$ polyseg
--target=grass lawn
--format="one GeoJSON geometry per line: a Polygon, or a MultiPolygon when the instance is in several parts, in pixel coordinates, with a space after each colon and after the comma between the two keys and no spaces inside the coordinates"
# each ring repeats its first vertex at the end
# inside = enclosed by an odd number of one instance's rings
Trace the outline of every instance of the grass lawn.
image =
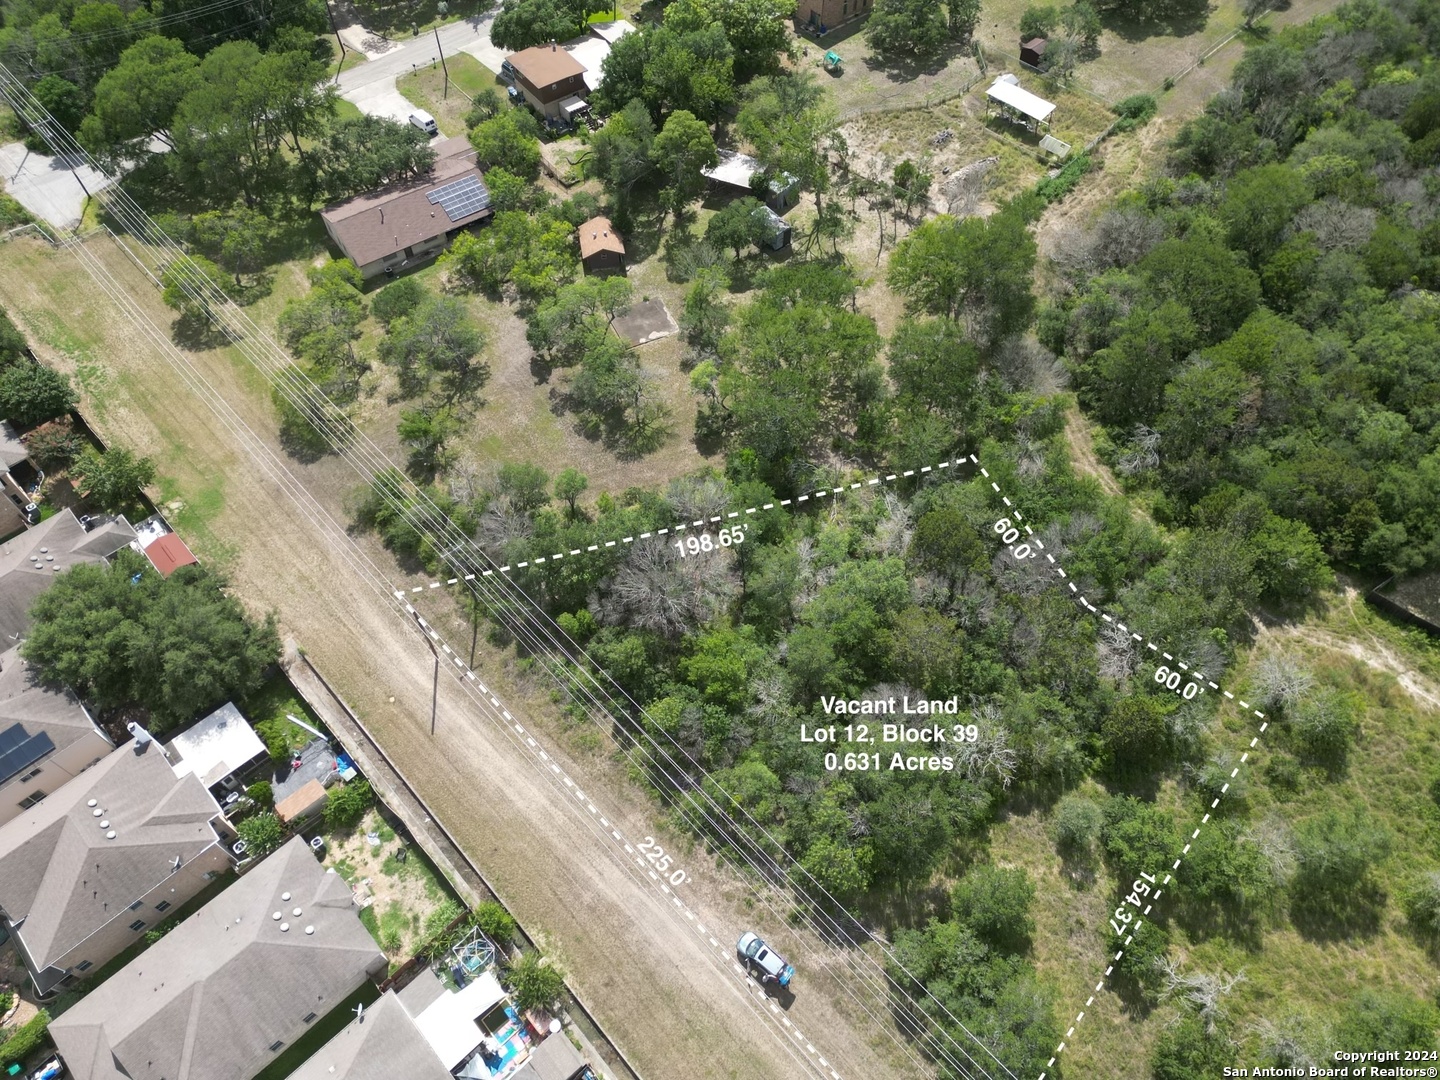
{"type": "Polygon", "coordinates": [[[407,100],[433,114],[443,135],[455,137],[466,135],[464,119],[472,98],[501,83],[498,77],[469,54],[458,53],[446,58],[445,66],[449,69],[449,94],[445,95],[445,73],[440,64],[435,63],[397,79],[397,89],[407,100]]]}
{"type": "Polygon", "coordinates": [[[276,729],[284,732],[289,749],[296,750],[308,744],[315,736],[287,718],[287,714],[292,714],[319,730],[328,733],[324,725],[303,701],[283,672],[278,672],[264,682],[259,689],[239,703],[242,712],[254,727],[267,722],[274,724],[276,729]]]}
{"type": "Polygon", "coordinates": [[[274,1061],[255,1076],[253,1080],[285,1080],[332,1038],[354,1020],[356,1005],[370,1005],[380,997],[376,984],[366,981],[361,987],[341,1002],[335,1004],[331,1011],[316,1020],[300,1039],[286,1047],[274,1061]]]}
{"type": "Polygon", "coordinates": [[[337,120],[341,120],[358,119],[364,115],[356,105],[349,101],[342,98],[337,98],[335,102],[336,109],[335,113],[337,120]]]}
{"type": "Polygon", "coordinates": [[[444,879],[418,846],[403,841],[377,808],[372,808],[356,829],[326,834],[326,863],[372,902],[361,910],[360,918],[395,967],[412,957],[435,923],[446,924],[461,912],[460,902],[444,879]]]}

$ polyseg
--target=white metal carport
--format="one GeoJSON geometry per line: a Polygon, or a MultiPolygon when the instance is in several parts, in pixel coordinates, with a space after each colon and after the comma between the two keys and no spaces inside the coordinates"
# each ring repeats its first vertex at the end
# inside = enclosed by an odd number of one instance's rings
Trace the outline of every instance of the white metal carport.
{"type": "Polygon", "coordinates": [[[1012,74],[998,76],[986,92],[987,99],[1000,105],[1002,112],[1013,117],[1023,117],[1022,122],[1034,130],[1042,125],[1048,126],[1049,118],[1056,108],[1055,104],[1049,102],[1026,90],[1018,84],[1018,77],[1012,74]]]}

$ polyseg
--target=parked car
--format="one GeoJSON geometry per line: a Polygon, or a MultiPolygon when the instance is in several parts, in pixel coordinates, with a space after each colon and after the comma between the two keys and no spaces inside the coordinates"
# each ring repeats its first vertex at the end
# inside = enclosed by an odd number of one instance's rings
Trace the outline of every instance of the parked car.
{"type": "Polygon", "coordinates": [[[52,1056],[36,1070],[30,1074],[29,1080],[53,1080],[64,1075],[64,1066],[58,1056],[52,1056]]]}
{"type": "Polygon", "coordinates": [[[508,82],[513,82],[517,74],[516,70],[509,60],[503,60],[500,69],[501,78],[508,82]]]}
{"type": "Polygon", "coordinates": [[[781,987],[788,987],[795,971],[782,957],[767,946],[762,939],[752,932],[746,932],[737,942],[737,953],[743,965],[764,984],[773,983],[781,987]]]}

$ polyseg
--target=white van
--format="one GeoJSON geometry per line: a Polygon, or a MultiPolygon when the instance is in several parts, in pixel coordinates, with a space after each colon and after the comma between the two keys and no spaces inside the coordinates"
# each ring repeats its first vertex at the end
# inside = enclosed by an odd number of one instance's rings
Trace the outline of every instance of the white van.
{"type": "Polygon", "coordinates": [[[429,135],[435,136],[439,134],[436,122],[432,115],[425,111],[417,109],[408,116],[409,123],[420,129],[429,135]]]}

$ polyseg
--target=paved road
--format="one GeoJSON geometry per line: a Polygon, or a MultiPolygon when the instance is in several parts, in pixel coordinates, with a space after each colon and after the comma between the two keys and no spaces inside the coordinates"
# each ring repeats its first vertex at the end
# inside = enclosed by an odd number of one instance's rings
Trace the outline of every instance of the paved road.
{"type": "MultiPolygon", "coordinates": [[[[405,123],[414,107],[396,89],[396,77],[433,63],[439,57],[435,32],[428,32],[417,37],[403,40],[399,48],[342,72],[338,82],[341,97],[353,103],[365,114],[385,116],[405,123]]],[[[493,13],[477,20],[467,20],[450,24],[439,29],[439,45],[447,55],[463,52],[469,53],[491,70],[497,72],[506,53],[491,43],[489,34],[493,18],[493,13]]]]}
{"type": "MultiPolygon", "coordinates": [[[[85,194],[66,160],[30,152],[19,142],[0,145],[0,173],[6,190],[31,214],[59,228],[71,228],[80,221],[83,211],[85,194]]],[[[112,181],[87,166],[81,165],[78,170],[81,180],[91,193],[97,192],[112,181]]]]}

